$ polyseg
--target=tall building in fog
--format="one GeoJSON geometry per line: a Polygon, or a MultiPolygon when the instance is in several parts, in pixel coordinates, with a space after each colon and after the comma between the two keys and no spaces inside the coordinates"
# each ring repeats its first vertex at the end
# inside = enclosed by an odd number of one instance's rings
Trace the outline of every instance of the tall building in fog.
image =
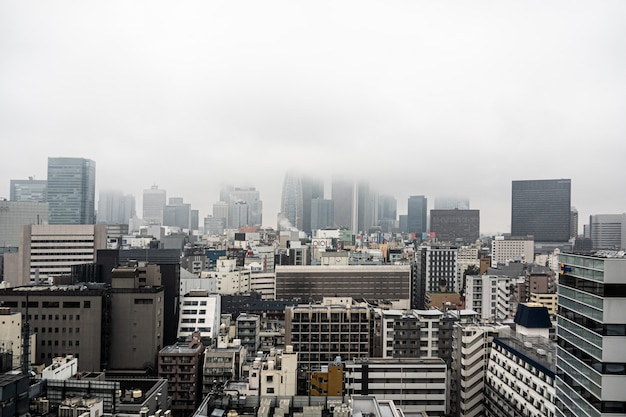
{"type": "Polygon", "coordinates": [[[592,243],[594,249],[603,249],[626,250],[626,214],[600,214],[590,216],[589,226],[592,243]]]}
{"type": "Polygon", "coordinates": [[[324,182],[320,179],[307,176],[301,177],[303,204],[303,213],[302,230],[309,232],[313,231],[312,222],[313,214],[312,201],[315,199],[324,199],[324,182]]]}
{"type": "Polygon", "coordinates": [[[303,190],[301,176],[292,170],[287,172],[283,184],[281,200],[281,217],[288,222],[290,227],[294,227],[299,230],[303,230],[303,212],[304,206],[303,190]]]}
{"type": "Polygon", "coordinates": [[[47,180],[36,180],[32,177],[26,180],[10,180],[10,201],[23,202],[27,201],[36,202],[47,202],[47,180]]]}
{"type": "Polygon", "coordinates": [[[360,181],[357,186],[356,193],[357,191],[356,200],[356,231],[359,232],[367,233],[369,229],[376,225],[377,221],[378,201],[378,194],[372,189],[367,181],[360,181]]]}
{"type": "Polygon", "coordinates": [[[177,197],[171,197],[168,204],[165,206],[163,214],[163,226],[176,227],[182,230],[187,229],[191,229],[191,205],[187,203],[184,203],[183,198],[177,197]]]}
{"type": "Polygon", "coordinates": [[[462,210],[468,210],[470,207],[470,203],[468,198],[462,197],[436,197],[434,204],[434,209],[439,210],[451,210],[455,209],[462,210]]]}
{"type": "Polygon", "coordinates": [[[166,190],[159,189],[157,185],[153,185],[150,189],[145,189],[143,192],[143,221],[149,225],[163,225],[163,219],[166,202],[166,190]]]}
{"type": "Polygon", "coordinates": [[[419,239],[421,234],[428,231],[427,226],[427,217],[428,213],[427,208],[427,198],[421,194],[417,196],[410,196],[408,200],[408,204],[407,223],[408,233],[415,233],[419,239]]]}
{"type": "Polygon", "coordinates": [[[578,224],[579,220],[578,213],[577,209],[574,207],[571,208],[570,221],[570,238],[577,238],[578,236],[578,224]]]}
{"type": "Polygon", "coordinates": [[[512,182],[512,202],[511,235],[516,236],[522,236],[533,235],[535,242],[567,242],[570,238],[571,224],[570,220],[571,210],[571,179],[555,179],[553,180],[525,180],[512,182]]]}
{"type": "Polygon", "coordinates": [[[47,195],[49,206],[49,224],[95,224],[95,162],[91,160],[82,158],[50,157],[48,163],[47,195]]]}
{"type": "Polygon", "coordinates": [[[318,197],[311,200],[311,230],[316,230],[331,227],[334,225],[333,205],[333,201],[318,197]]]}
{"type": "Polygon", "coordinates": [[[260,192],[254,187],[234,187],[228,189],[227,201],[229,205],[229,228],[237,228],[243,226],[258,226],[262,225],[262,202],[260,198],[260,192]],[[244,212],[248,213],[244,215],[244,212]]]}
{"type": "Polygon", "coordinates": [[[435,233],[438,240],[453,243],[460,243],[465,244],[474,243],[479,238],[480,220],[479,210],[461,210],[457,209],[437,210],[430,210],[430,231],[435,233]]]}
{"type": "Polygon", "coordinates": [[[97,223],[102,224],[129,224],[130,219],[136,216],[135,198],[131,195],[125,195],[122,191],[116,190],[104,190],[99,193],[97,217],[97,223]]]}
{"type": "Polygon", "coordinates": [[[354,217],[356,189],[353,181],[345,178],[333,177],[332,184],[332,195],[334,218],[335,226],[342,227],[353,230],[356,226],[354,217]]]}

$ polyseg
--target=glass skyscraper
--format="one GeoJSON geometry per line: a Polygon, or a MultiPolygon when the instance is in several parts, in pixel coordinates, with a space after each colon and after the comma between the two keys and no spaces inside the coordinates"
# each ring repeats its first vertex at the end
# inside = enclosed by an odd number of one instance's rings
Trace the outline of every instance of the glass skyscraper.
{"type": "Polygon", "coordinates": [[[49,224],[95,224],[95,161],[83,158],[49,157],[48,164],[47,195],[49,207],[49,224]]]}
{"type": "Polygon", "coordinates": [[[428,214],[427,209],[427,197],[419,195],[421,196],[410,196],[408,200],[407,225],[409,233],[415,233],[417,238],[421,238],[422,233],[428,232],[427,225],[427,218],[428,214]]]}
{"type": "Polygon", "coordinates": [[[565,254],[560,255],[560,274],[558,286],[558,335],[556,388],[558,417],[597,417],[626,415],[626,311],[624,307],[626,300],[626,259],[623,252],[604,251],[589,255],[565,254]]]}
{"type": "Polygon", "coordinates": [[[566,242],[570,239],[571,191],[571,179],[557,179],[553,180],[525,180],[512,182],[512,203],[511,236],[522,236],[533,235],[536,242],[566,242]]]}

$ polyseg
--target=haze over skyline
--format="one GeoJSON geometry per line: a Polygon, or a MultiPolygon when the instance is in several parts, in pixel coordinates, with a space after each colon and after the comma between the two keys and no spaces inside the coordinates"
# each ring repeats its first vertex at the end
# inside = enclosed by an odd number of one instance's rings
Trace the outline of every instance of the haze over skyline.
{"type": "Polygon", "coordinates": [[[142,191],[155,183],[172,197],[182,197],[205,217],[219,198],[220,183],[257,187],[264,203],[263,224],[275,228],[284,175],[291,167],[329,181],[332,174],[368,179],[377,191],[397,197],[399,214],[405,214],[409,195],[426,195],[431,207],[436,196],[468,196],[471,208],[481,210],[481,233],[510,232],[511,180],[572,178],[572,203],[579,211],[579,233],[591,214],[626,212],[626,195],[623,190],[626,125],[623,114],[626,107],[626,2],[387,2],[186,2],[12,2],[0,2],[0,197],[8,198],[10,179],[46,178],[47,158],[61,156],[85,157],[96,161],[96,190],[118,189],[135,196],[141,214],[142,191]]]}

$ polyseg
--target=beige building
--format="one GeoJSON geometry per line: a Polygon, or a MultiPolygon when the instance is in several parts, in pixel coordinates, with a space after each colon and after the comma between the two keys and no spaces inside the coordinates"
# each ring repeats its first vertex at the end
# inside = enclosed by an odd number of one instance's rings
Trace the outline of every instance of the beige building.
{"type": "Polygon", "coordinates": [[[557,303],[558,295],[555,293],[531,293],[530,298],[530,302],[539,304],[547,308],[550,315],[554,317],[557,313],[557,303]]]}
{"type": "Polygon", "coordinates": [[[30,348],[36,353],[36,363],[51,364],[53,359],[62,356],[72,355],[79,360],[80,371],[101,371],[101,365],[103,313],[103,301],[107,291],[103,289],[89,289],[79,286],[59,286],[55,287],[39,286],[0,290],[0,302],[4,307],[8,307],[24,315],[26,311],[26,305],[28,299],[28,312],[31,331],[37,335],[37,343],[30,348]]]}
{"type": "MultiPolygon", "coordinates": [[[[23,323],[22,316],[20,312],[11,311],[11,308],[5,307],[0,307],[0,352],[5,353],[9,353],[13,356],[11,365],[13,369],[19,368],[21,363],[23,351],[22,334],[23,329],[22,327],[23,323]]],[[[33,347],[30,350],[30,363],[35,363],[35,351],[33,347]]],[[[36,335],[31,334],[30,342],[32,347],[36,342],[36,335]]]]}
{"type": "Polygon", "coordinates": [[[72,265],[95,263],[97,250],[107,249],[107,234],[105,225],[23,225],[20,233],[19,252],[5,259],[6,267],[5,281],[10,282],[13,286],[17,286],[66,275],[70,275],[72,265]]]}

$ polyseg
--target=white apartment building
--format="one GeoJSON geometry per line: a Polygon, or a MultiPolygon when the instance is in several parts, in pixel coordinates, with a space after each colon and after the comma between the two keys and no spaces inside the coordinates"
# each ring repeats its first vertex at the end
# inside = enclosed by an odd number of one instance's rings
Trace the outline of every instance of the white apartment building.
{"type": "Polygon", "coordinates": [[[516,332],[509,337],[495,337],[490,354],[486,380],[485,401],[485,417],[509,416],[518,417],[529,416],[554,417],[556,412],[556,389],[555,385],[556,369],[556,343],[549,341],[550,319],[546,308],[536,304],[520,304],[515,320],[516,332]]]}
{"type": "Polygon", "coordinates": [[[494,336],[501,335],[507,335],[511,332],[509,326],[477,325],[472,324],[468,325],[457,323],[454,327],[452,358],[451,405],[452,415],[457,415],[461,417],[475,417],[484,415],[484,392],[487,364],[494,336]]]}
{"type": "Polygon", "coordinates": [[[218,335],[220,328],[221,304],[221,296],[214,294],[210,294],[205,290],[193,290],[180,297],[180,316],[177,337],[185,339],[190,338],[194,332],[199,332],[202,339],[214,338],[218,335]]]}
{"type": "Polygon", "coordinates": [[[466,308],[477,312],[482,320],[503,320],[507,318],[512,314],[510,302],[511,296],[511,290],[510,288],[511,280],[508,276],[494,275],[468,275],[466,278],[466,308]]]}
{"type": "Polygon", "coordinates": [[[416,358],[360,358],[345,362],[345,390],[347,395],[367,395],[374,396],[379,400],[391,400],[406,413],[416,413],[425,412],[429,415],[444,415],[447,410],[447,384],[448,380],[445,362],[439,358],[420,359],[416,358]]]}
{"type": "Polygon", "coordinates": [[[520,261],[530,263],[534,261],[534,240],[531,236],[521,237],[495,236],[491,244],[492,267],[497,267],[498,263],[503,264],[509,261],[520,261]]]}
{"type": "Polygon", "coordinates": [[[233,294],[246,293],[251,291],[250,283],[251,271],[239,269],[237,268],[235,259],[229,259],[223,257],[218,260],[214,271],[210,271],[208,274],[215,282],[215,290],[218,294],[229,295],[233,294]]]}

